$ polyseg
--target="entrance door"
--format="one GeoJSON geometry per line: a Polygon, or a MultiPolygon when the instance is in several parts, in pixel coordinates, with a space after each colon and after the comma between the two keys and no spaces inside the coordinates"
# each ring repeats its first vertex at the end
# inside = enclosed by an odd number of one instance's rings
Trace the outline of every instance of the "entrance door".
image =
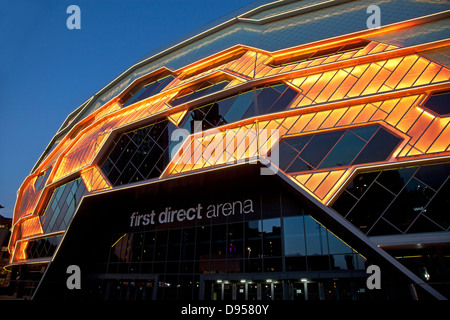
{"type": "Polygon", "coordinates": [[[255,282],[228,281],[224,280],[225,281],[218,280],[219,281],[209,282],[205,284],[205,299],[210,300],[240,300],[242,301],[249,300],[253,301],[262,299],[262,284],[255,282]]]}
{"type": "Polygon", "coordinates": [[[236,300],[245,301],[268,300],[283,300],[283,287],[281,281],[246,281],[224,280],[218,280],[216,281],[208,281],[205,285],[205,299],[210,300],[236,300]]]}

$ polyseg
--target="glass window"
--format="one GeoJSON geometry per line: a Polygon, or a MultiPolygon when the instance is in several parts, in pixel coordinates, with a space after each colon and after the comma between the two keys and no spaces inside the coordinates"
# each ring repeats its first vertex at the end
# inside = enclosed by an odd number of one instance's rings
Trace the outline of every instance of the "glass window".
{"type": "Polygon", "coordinates": [[[266,219],[262,221],[263,247],[263,252],[265,257],[276,256],[282,256],[281,249],[281,227],[280,218],[275,218],[273,219],[266,219]]]}
{"type": "Polygon", "coordinates": [[[263,263],[265,272],[281,272],[282,270],[282,259],[280,258],[264,258],[263,263]]]}
{"type": "Polygon", "coordinates": [[[390,234],[397,234],[401,233],[401,231],[383,218],[382,216],[369,231],[368,235],[372,236],[390,234]]]}
{"type": "Polygon", "coordinates": [[[144,240],[144,234],[141,232],[137,233],[135,233],[132,240],[130,251],[130,261],[133,262],[141,262],[142,260],[142,251],[144,240]]]}
{"type": "Polygon", "coordinates": [[[221,90],[230,82],[227,80],[223,80],[215,84],[212,83],[207,81],[199,85],[195,90],[187,94],[181,93],[181,96],[179,96],[171,101],[170,100],[170,105],[175,106],[185,103],[188,101],[196,99],[208,94],[210,94],[221,90]]]}
{"type": "Polygon", "coordinates": [[[285,139],[282,141],[301,153],[293,161],[292,159],[294,152],[288,148],[285,144],[281,144],[279,149],[282,169],[289,173],[302,171],[306,171],[319,168],[328,168],[385,160],[398,144],[401,140],[378,126],[368,126],[349,130],[341,130],[330,132],[285,139]],[[282,154],[286,151],[286,155],[282,154]],[[300,157],[303,161],[299,161],[300,157]]]}
{"type": "Polygon", "coordinates": [[[374,125],[372,126],[366,126],[355,128],[350,129],[351,132],[355,134],[361,138],[366,141],[369,141],[373,135],[377,130],[379,126],[374,125]]]}
{"type": "Polygon", "coordinates": [[[161,230],[157,232],[156,237],[156,241],[154,259],[156,261],[166,261],[167,248],[168,244],[167,239],[168,241],[168,231],[166,230],[161,230]]]}
{"type": "Polygon", "coordinates": [[[355,160],[352,164],[359,164],[380,161],[385,160],[395,149],[401,141],[401,139],[393,135],[382,128],[381,127],[368,143],[355,160]]]}
{"type": "Polygon", "coordinates": [[[211,237],[211,227],[209,226],[202,226],[197,228],[196,243],[196,260],[209,260],[210,255],[211,237]]]}
{"type": "Polygon", "coordinates": [[[180,229],[176,229],[172,230],[169,230],[167,250],[167,260],[170,261],[177,261],[180,259],[181,241],[181,234],[180,229]]]}
{"type": "Polygon", "coordinates": [[[393,192],[397,194],[404,186],[409,180],[412,176],[417,170],[417,167],[413,167],[411,168],[406,168],[394,170],[389,170],[383,171],[377,179],[377,181],[387,188],[393,192]]]}
{"type": "Polygon", "coordinates": [[[34,186],[36,191],[43,189],[47,181],[47,179],[52,169],[52,167],[50,167],[43,172],[42,172],[36,180],[34,186]]]}
{"type": "Polygon", "coordinates": [[[305,256],[306,254],[305,240],[304,233],[303,216],[295,216],[291,217],[283,218],[284,224],[284,240],[285,256],[305,256]]]}
{"type": "Polygon", "coordinates": [[[322,134],[318,134],[314,136],[308,144],[299,155],[307,163],[313,167],[316,168],[325,156],[335,144],[342,135],[344,131],[336,131],[322,134]]]}
{"type": "Polygon", "coordinates": [[[41,217],[41,222],[45,233],[54,232],[62,230],[65,230],[70,222],[73,215],[82,197],[86,192],[84,184],[79,178],[55,189],[44,213],[41,217]]]}
{"type": "Polygon", "coordinates": [[[329,253],[332,254],[352,254],[353,250],[346,244],[332,233],[328,231],[327,230],[328,241],[329,253]]]}
{"type": "Polygon", "coordinates": [[[413,221],[424,208],[431,198],[434,193],[430,188],[416,179],[414,177],[405,187],[390,207],[388,211],[384,214],[384,218],[388,220],[398,228],[404,231],[408,228],[413,221]]]}
{"type": "Polygon", "coordinates": [[[245,256],[244,252],[245,252],[243,247],[244,245],[243,224],[241,223],[236,223],[232,224],[228,224],[228,259],[233,258],[241,258],[245,256]]]}
{"type": "Polygon", "coordinates": [[[376,235],[434,231],[439,230],[446,230],[450,225],[450,219],[444,212],[448,211],[448,197],[443,194],[448,194],[449,182],[446,182],[450,174],[450,163],[415,167],[410,167],[367,173],[356,175],[332,206],[337,211],[343,215],[355,225],[371,235],[376,235]],[[345,214],[351,210],[349,214],[345,214]]]}
{"type": "MultiPolygon", "coordinates": [[[[236,96],[233,96],[216,102],[218,104],[219,108],[219,113],[220,115],[224,115],[226,114],[236,98],[236,96]]],[[[224,123],[227,123],[224,118],[224,123]]]]}
{"type": "Polygon", "coordinates": [[[258,105],[258,110],[259,114],[267,114],[272,106],[278,99],[280,96],[280,92],[270,87],[266,87],[259,93],[257,97],[258,105]]]}
{"type": "Polygon", "coordinates": [[[131,91],[123,98],[121,102],[124,108],[132,104],[145,99],[160,92],[171,82],[175,79],[173,76],[168,76],[153,82],[151,82],[145,85],[136,92],[131,91]]]}
{"type": "Polygon", "coordinates": [[[444,228],[448,229],[450,225],[450,216],[448,213],[448,208],[450,208],[450,180],[448,180],[437,193],[430,203],[426,208],[423,213],[444,228]]]}
{"type": "Polygon", "coordinates": [[[166,120],[139,129],[122,134],[107,157],[104,161],[101,167],[102,172],[106,175],[112,185],[116,186],[153,178],[158,177],[170,160],[170,146],[171,148],[170,139],[171,133],[177,128],[170,122],[166,120]]]}
{"type": "Polygon", "coordinates": [[[227,227],[224,223],[224,225],[218,225],[212,226],[211,247],[211,259],[224,259],[226,258],[227,248],[227,227]]]}
{"type": "Polygon", "coordinates": [[[450,164],[442,164],[430,166],[425,166],[421,167],[415,175],[416,178],[425,183],[429,186],[436,190],[440,187],[450,174],[450,164]]]}
{"type": "Polygon", "coordinates": [[[55,236],[43,238],[35,240],[31,240],[28,244],[26,251],[26,259],[35,259],[49,257],[53,256],[54,253],[62,238],[62,234],[58,236],[55,236]]]}
{"type": "Polygon", "coordinates": [[[345,190],[344,191],[339,197],[338,197],[334,203],[333,202],[332,208],[342,215],[345,216],[348,212],[355,204],[358,201],[355,197],[345,190]]]}
{"type": "Polygon", "coordinates": [[[306,252],[308,256],[315,255],[328,255],[328,247],[326,235],[326,229],[323,227],[315,220],[309,216],[305,216],[304,219],[305,234],[306,242],[306,252]]]}
{"type": "Polygon", "coordinates": [[[245,222],[244,225],[246,226],[245,233],[245,246],[246,254],[247,258],[260,258],[263,256],[262,247],[262,220],[255,220],[253,221],[245,222]]]}
{"type": "Polygon", "coordinates": [[[296,97],[298,94],[298,92],[288,87],[284,93],[281,96],[272,106],[269,111],[269,113],[273,113],[283,111],[281,110],[286,110],[288,107],[296,97]]]}
{"type": "Polygon", "coordinates": [[[440,115],[447,115],[450,111],[450,91],[445,91],[447,92],[441,92],[432,94],[428,100],[426,101],[425,106],[429,109],[440,115]]]}
{"type": "Polygon", "coordinates": [[[253,103],[254,99],[254,95],[253,90],[251,90],[244,93],[239,94],[225,115],[224,118],[227,123],[231,123],[242,119],[243,115],[244,115],[251,104],[253,103]]]}
{"type": "Polygon", "coordinates": [[[359,199],[370,186],[379,173],[377,172],[371,172],[369,173],[365,173],[357,175],[349,184],[346,189],[349,192],[353,195],[359,199]]]}
{"type": "Polygon", "coordinates": [[[194,260],[195,258],[195,252],[196,232],[196,228],[183,228],[181,231],[181,255],[180,260],[194,260]]]}
{"type": "Polygon", "coordinates": [[[393,199],[394,197],[390,192],[375,182],[368,191],[364,195],[356,205],[347,216],[346,218],[362,231],[366,233],[387,207],[393,199]]]}
{"type": "Polygon", "coordinates": [[[154,232],[147,232],[145,233],[144,244],[142,254],[142,261],[150,262],[153,261],[153,257],[154,253],[156,238],[156,233],[154,232]]]}
{"type": "Polygon", "coordinates": [[[278,148],[279,156],[280,161],[279,166],[283,171],[287,171],[286,170],[299,153],[298,151],[292,148],[289,144],[284,141],[281,141],[278,148]]]}
{"type": "Polygon", "coordinates": [[[351,132],[347,131],[342,137],[339,141],[322,162],[318,168],[327,168],[341,166],[345,166],[350,165],[353,160],[366,143],[363,140],[357,137],[353,134],[351,132]]]}
{"type": "MultiPolygon", "coordinates": [[[[302,136],[290,138],[283,140],[283,141],[299,152],[301,152],[311,139],[313,137],[310,135],[306,135],[302,136]]],[[[281,152],[280,156],[284,155],[281,152]]]]}

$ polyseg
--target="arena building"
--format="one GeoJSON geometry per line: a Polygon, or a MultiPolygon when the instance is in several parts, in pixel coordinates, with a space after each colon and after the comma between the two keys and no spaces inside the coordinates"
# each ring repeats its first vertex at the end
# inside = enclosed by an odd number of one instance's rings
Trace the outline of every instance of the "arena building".
{"type": "Polygon", "coordinates": [[[244,300],[447,299],[449,295],[450,217],[448,212],[450,185],[450,4],[444,1],[370,1],[343,1],[304,1],[257,1],[148,56],[130,67],[68,116],[19,189],[9,245],[11,281],[16,297],[124,300],[244,300]],[[81,289],[69,288],[67,267],[78,266],[81,273],[81,289]],[[379,286],[368,286],[368,266],[377,265],[379,286]],[[381,16],[381,26],[375,26],[378,12],[381,16]]]}

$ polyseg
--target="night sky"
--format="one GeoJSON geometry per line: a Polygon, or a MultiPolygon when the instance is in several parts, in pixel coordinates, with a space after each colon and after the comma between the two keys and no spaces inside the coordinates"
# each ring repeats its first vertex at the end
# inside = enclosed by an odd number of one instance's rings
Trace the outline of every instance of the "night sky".
{"type": "Polygon", "coordinates": [[[138,0],[63,1],[59,0],[16,0],[0,2],[2,13],[0,21],[0,120],[0,204],[6,208],[0,210],[0,214],[12,218],[16,197],[16,192],[68,115],[116,77],[151,51],[177,39],[216,19],[253,2],[249,0],[166,0],[162,1],[138,0]],[[68,29],[66,23],[71,16],[66,10],[71,5],[77,5],[81,10],[81,29],[68,29]]]}

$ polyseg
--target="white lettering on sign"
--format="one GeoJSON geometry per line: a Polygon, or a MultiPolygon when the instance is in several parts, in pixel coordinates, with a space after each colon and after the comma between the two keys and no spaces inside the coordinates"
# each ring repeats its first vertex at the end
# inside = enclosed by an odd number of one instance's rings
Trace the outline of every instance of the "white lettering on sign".
{"type": "Polygon", "coordinates": [[[154,209],[151,213],[139,214],[139,212],[133,212],[130,217],[130,227],[146,226],[150,224],[152,225],[156,223],[162,224],[174,222],[176,221],[181,222],[185,220],[191,221],[195,219],[200,220],[204,218],[210,219],[222,216],[226,217],[241,214],[254,213],[253,202],[250,198],[246,200],[222,203],[214,205],[210,205],[206,207],[206,214],[203,216],[203,206],[199,203],[197,206],[186,209],[172,209],[171,207],[167,207],[157,215],[154,209]]]}

